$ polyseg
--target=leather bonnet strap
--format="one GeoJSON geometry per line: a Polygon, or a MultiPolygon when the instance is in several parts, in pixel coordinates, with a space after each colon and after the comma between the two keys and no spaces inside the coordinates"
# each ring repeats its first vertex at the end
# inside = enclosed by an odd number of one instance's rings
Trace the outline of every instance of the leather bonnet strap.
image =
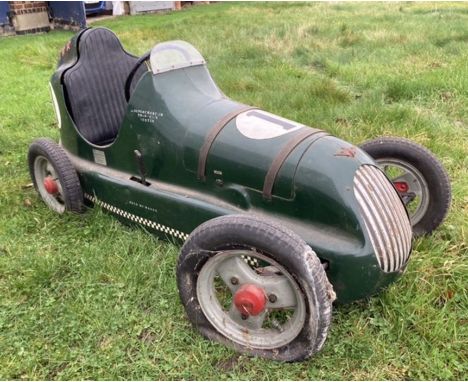
{"type": "Polygon", "coordinates": [[[278,154],[273,161],[265,177],[263,189],[263,197],[268,200],[271,200],[272,196],[272,190],[278,173],[282,166],[284,162],[294,149],[302,142],[308,138],[313,136],[313,140],[309,143],[311,144],[320,138],[329,134],[321,130],[312,128],[306,128],[305,130],[300,130],[298,134],[294,135],[285,145],[278,154]]]}
{"type": "Polygon", "coordinates": [[[210,150],[216,138],[222,130],[229,122],[240,114],[249,110],[258,109],[258,108],[245,105],[231,112],[226,115],[215,124],[211,129],[207,135],[203,144],[200,150],[199,157],[198,165],[197,178],[204,181],[206,178],[206,174],[205,176],[207,158],[210,150]]]}

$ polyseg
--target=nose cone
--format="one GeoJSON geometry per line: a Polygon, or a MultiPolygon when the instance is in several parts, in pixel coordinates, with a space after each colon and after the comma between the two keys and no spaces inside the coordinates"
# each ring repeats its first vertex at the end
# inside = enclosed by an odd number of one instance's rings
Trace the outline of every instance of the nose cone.
{"type": "Polygon", "coordinates": [[[322,225],[329,226],[355,236],[359,236],[363,240],[360,230],[359,213],[353,190],[353,182],[355,173],[362,164],[369,163],[374,164],[373,160],[365,153],[355,146],[336,137],[326,136],[313,143],[304,154],[297,166],[294,178],[294,190],[296,201],[301,207],[300,214],[303,219],[322,225]]]}

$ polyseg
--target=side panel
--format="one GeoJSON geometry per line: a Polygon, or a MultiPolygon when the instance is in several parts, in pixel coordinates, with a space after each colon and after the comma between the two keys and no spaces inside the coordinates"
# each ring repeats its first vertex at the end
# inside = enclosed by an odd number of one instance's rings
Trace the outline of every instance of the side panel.
{"type": "Polygon", "coordinates": [[[274,220],[298,233],[316,252],[320,258],[328,263],[327,276],[334,287],[340,303],[347,303],[376,293],[398,277],[400,273],[384,273],[380,270],[372,250],[369,245],[330,227],[315,225],[282,215],[263,211],[256,208],[243,209],[222,201],[216,197],[189,189],[149,179],[151,186],[146,186],[130,179],[131,175],[97,165],[70,155],[72,161],[79,172],[81,183],[88,201],[100,206],[126,224],[138,224],[159,237],[182,243],[195,228],[207,220],[223,215],[245,213],[253,214],[274,220]]]}
{"type": "Polygon", "coordinates": [[[240,212],[231,206],[215,204],[213,200],[207,199],[203,200],[197,199],[189,194],[183,194],[181,189],[176,189],[170,185],[154,184],[150,186],[145,186],[127,177],[117,177],[95,171],[80,171],[80,181],[84,190],[86,199],[102,207],[106,210],[121,218],[127,223],[138,223],[156,235],[184,242],[195,227],[206,221],[218,216],[240,212]]]}

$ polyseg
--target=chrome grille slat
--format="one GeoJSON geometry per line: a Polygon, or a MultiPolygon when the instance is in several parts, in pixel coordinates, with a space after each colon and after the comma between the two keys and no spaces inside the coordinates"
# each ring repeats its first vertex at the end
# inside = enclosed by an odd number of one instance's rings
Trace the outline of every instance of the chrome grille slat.
{"type": "Polygon", "coordinates": [[[356,172],[354,179],[354,194],[360,206],[364,224],[375,252],[379,265],[384,272],[393,272],[399,270],[407,263],[411,249],[411,244],[412,232],[410,222],[404,206],[393,186],[380,169],[372,165],[362,165],[356,172]]]}
{"type": "MultiPolygon", "coordinates": [[[[387,213],[388,204],[388,200],[385,199],[385,191],[381,188],[379,183],[374,181],[372,174],[368,174],[368,169],[363,167],[362,176],[368,181],[368,187],[372,187],[380,192],[377,193],[367,193],[372,199],[375,213],[381,214],[381,218],[385,223],[385,225],[381,227],[382,232],[387,240],[389,244],[389,254],[400,253],[395,235],[390,234],[394,231],[394,227],[395,225],[392,218],[392,215],[387,213]],[[383,206],[382,204],[382,200],[385,204],[383,206]],[[380,208],[378,208],[379,205],[382,205],[380,208]],[[388,229],[392,230],[389,233],[388,229]]],[[[389,269],[392,269],[398,267],[399,258],[395,258],[391,255],[392,259],[391,264],[389,269]]]]}
{"type": "MultiPolygon", "coordinates": [[[[401,205],[401,208],[397,208],[395,209],[401,221],[405,221],[407,218],[407,214],[405,209],[397,193],[392,189],[393,192],[389,192],[389,194],[395,204],[401,205]]],[[[406,224],[402,226],[405,236],[406,252],[410,252],[411,248],[412,230],[410,224],[406,224]]],[[[378,172],[377,175],[383,182],[388,181],[384,174],[382,172],[378,172]]]]}
{"type": "Polygon", "coordinates": [[[387,224],[383,221],[381,215],[375,211],[375,202],[369,199],[369,194],[361,184],[356,186],[357,191],[361,194],[361,199],[363,202],[360,207],[365,209],[367,220],[369,220],[369,234],[382,243],[380,247],[381,251],[380,259],[384,262],[384,269],[391,268],[394,264],[394,260],[391,255],[393,252],[390,239],[386,231],[387,224]]]}
{"type": "MultiPolygon", "coordinates": [[[[404,264],[406,260],[404,254],[409,253],[411,244],[412,233],[410,224],[406,224],[402,227],[403,236],[402,234],[401,240],[404,240],[404,244],[403,252],[400,252],[400,268],[404,264]]],[[[393,201],[394,204],[401,205],[401,208],[395,208],[396,213],[395,218],[399,217],[399,221],[404,221],[408,219],[406,212],[399,197],[394,189],[387,189],[387,194],[390,199],[390,203],[393,201]]],[[[382,172],[377,172],[377,176],[380,178],[381,182],[389,182],[385,176],[382,172]]]]}
{"type": "MultiPolygon", "coordinates": [[[[412,229],[410,224],[403,226],[406,228],[405,231],[407,236],[408,250],[409,252],[411,249],[411,245],[412,235],[413,237],[412,229]]],[[[404,208],[397,209],[402,217],[403,218],[407,218],[407,213],[405,208],[404,208]]],[[[392,194],[394,195],[393,196],[396,201],[401,201],[399,197],[396,192],[392,194]]],[[[381,174],[382,177],[385,177],[383,176],[385,175],[381,174]]]]}
{"type": "Polygon", "coordinates": [[[379,263],[382,262],[381,266],[383,269],[387,269],[389,265],[387,264],[390,262],[389,257],[386,253],[387,253],[386,247],[383,239],[381,235],[375,235],[374,231],[370,228],[378,225],[375,220],[371,211],[369,211],[365,198],[362,194],[359,187],[355,187],[355,195],[360,204],[361,207],[364,211],[364,213],[367,218],[365,221],[367,231],[369,234],[372,243],[375,250],[382,254],[379,258],[379,263]],[[376,242],[378,243],[378,247],[376,246],[376,242]]]}
{"type": "MultiPolygon", "coordinates": [[[[383,182],[389,182],[384,178],[383,173],[377,172],[376,176],[381,176],[380,180],[383,183],[377,182],[377,185],[380,189],[383,195],[388,206],[390,206],[396,201],[392,198],[392,194],[395,194],[394,190],[387,187],[383,187],[382,184],[387,184],[383,182]]],[[[406,246],[404,242],[404,237],[401,235],[393,235],[397,241],[398,245],[398,249],[400,254],[407,252],[406,246]]],[[[390,213],[393,232],[398,232],[399,221],[401,218],[399,215],[391,214],[390,213]]],[[[401,266],[401,261],[400,264],[401,266]]]]}

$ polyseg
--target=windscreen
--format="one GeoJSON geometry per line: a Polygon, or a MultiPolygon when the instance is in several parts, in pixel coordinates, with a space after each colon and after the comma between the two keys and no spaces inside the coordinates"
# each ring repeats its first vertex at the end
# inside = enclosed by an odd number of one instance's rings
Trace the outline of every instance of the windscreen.
{"type": "Polygon", "coordinates": [[[152,70],[154,74],[156,74],[186,67],[205,64],[205,61],[201,54],[190,44],[186,42],[176,40],[178,41],[171,41],[158,44],[151,50],[150,61],[152,70]]]}

